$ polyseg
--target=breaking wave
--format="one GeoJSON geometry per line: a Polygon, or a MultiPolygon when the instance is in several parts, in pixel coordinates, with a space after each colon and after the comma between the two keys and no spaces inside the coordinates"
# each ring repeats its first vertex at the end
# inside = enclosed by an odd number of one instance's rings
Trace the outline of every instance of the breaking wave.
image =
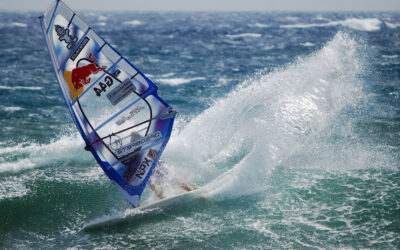
{"type": "Polygon", "coordinates": [[[93,159],[89,153],[82,150],[84,143],[82,139],[78,133],[65,135],[47,144],[40,144],[33,142],[28,142],[22,143],[12,146],[3,145],[0,149],[0,155],[2,156],[0,159],[0,173],[8,172],[15,173],[25,170],[40,167],[57,162],[65,164],[71,164],[71,162],[93,161],[93,159]]]}
{"type": "Polygon", "coordinates": [[[377,31],[381,29],[382,23],[379,19],[373,18],[361,19],[352,18],[341,21],[333,21],[326,23],[303,24],[281,25],[279,26],[282,28],[304,28],[323,27],[336,26],[340,25],[346,27],[356,30],[363,31],[377,31]]]}

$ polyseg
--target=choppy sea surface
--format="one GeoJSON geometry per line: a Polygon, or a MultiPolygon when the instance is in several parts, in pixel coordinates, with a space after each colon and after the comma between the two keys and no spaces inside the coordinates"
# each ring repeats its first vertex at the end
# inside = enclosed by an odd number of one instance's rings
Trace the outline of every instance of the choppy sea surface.
{"type": "MultiPolygon", "coordinates": [[[[1,248],[145,248],[205,248],[209,249],[254,248],[370,248],[389,249],[400,248],[400,12],[360,13],[294,13],[288,12],[254,13],[222,13],[82,12],[78,13],[101,35],[159,86],[159,95],[179,111],[172,137],[162,157],[174,172],[192,185],[205,186],[211,190],[204,201],[144,216],[120,225],[93,231],[82,231],[83,225],[104,216],[124,213],[130,206],[104,174],[91,155],[83,149],[84,144],[67,110],[56,80],[37,18],[41,13],[21,12],[1,12],[0,19],[0,243],[1,248]]],[[[147,189],[145,199],[156,199],[147,189]]]]}

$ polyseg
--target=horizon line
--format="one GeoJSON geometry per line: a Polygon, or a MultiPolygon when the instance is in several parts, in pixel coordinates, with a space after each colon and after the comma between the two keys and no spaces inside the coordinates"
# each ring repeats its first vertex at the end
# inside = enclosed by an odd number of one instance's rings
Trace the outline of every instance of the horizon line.
{"type": "MultiPolygon", "coordinates": [[[[266,13],[276,12],[279,13],[293,13],[297,12],[302,13],[314,13],[319,12],[319,13],[323,12],[327,13],[342,12],[353,12],[357,13],[364,12],[372,13],[383,12],[400,12],[400,9],[382,10],[351,10],[347,9],[339,10],[160,10],[152,10],[148,9],[139,10],[141,9],[133,10],[111,10],[89,9],[81,9],[77,8],[79,9],[74,9],[75,12],[80,11],[89,12],[87,11],[98,12],[172,12],[170,13],[179,12],[185,12],[189,13],[194,12],[202,13],[200,12],[222,13],[243,12],[266,13]]],[[[0,12],[14,12],[18,13],[29,12],[42,12],[46,10],[34,9],[16,10],[12,9],[8,9],[0,8],[0,12]]]]}

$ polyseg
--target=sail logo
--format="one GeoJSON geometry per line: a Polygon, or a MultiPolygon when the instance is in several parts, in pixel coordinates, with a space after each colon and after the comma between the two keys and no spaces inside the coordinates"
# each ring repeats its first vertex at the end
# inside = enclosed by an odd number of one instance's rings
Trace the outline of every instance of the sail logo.
{"type": "Polygon", "coordinates": [[[65,28],[60,25],[55,25],[55,30],[56,32],[60,42],[64,41],[67,45],[67,48],[70,49],[74,43],[78,40],[76,36],[72,36],[68,33],[70,33],[70,30],[67,28],[65,28]]]}
{"type": "Polygon", "coordinates": [[[160,131],[157,131],[153,133],[143,137],[128,144],[124,146],[117,149],[115,153],[116,153],[117,157],[121,157],[135,151],[136,150],[140,147],[145,146],[143,145],[153,143],[162,137],[160,136],[162,135],[160,131]]]}
{"type": "MultiPolygon", "coordinates": [[[[87,57],[86,60],[92,62],[88,64],[83,66],[78,67],[78,66],[74,69],[72,71],[72,82],[75,89],[75,92],[79,89],[83,87],[83,85],[89,84],[91,81],[90,75],[92,74],[96,74],[101,71],[105,70],[107,68],[106,66],[100,67],[97,66],[97,58],[93,57],[91,52],[88,59],[87,57]]],[[[77,66],[79,63],[78,61],[77,66]]]]}
{"type": "Polygon", "coordinates": [[[83,41],[80,43],[78,47],[70,58],[73,62],[77,57],[85,47],[90,40],[90,38],[89,37],[85,37],[83,41]]]}
{"type": "Polygon", "coordinates": [[[83,58],[79,60],[76,64],[76,68],[72,69],[72,71],[64,71],[64,75],[73,99],[74,101],[83,91],[83,86],[89,84],[91,80],[90,76],[93,74],[97,74],[98,72],[103,71],[108,67],[104,66],[97,66],[97,58],[90,53],[88,58],[83,58]]]}
{"type": "Polygon", "coordinates": [[[122,117],[116,121],[116,124],[119,126],[126,122],[127,121],[131,119],[136,115],[141,112],[141,111],[145,109],[144,107],[140,106],[138,107],[137,107],[129,112],[129,115],[126,117],[122,117]]]}
{"type": "Polygon", "coordinates": [[[135,177],[136,177],[132,184],[135,185],[139,185],[147,175],[153,162],[157,157],[157,151],[153,149],[149,149],[149,150],[146,156],[137,169],[135,173],[135,177]]]}

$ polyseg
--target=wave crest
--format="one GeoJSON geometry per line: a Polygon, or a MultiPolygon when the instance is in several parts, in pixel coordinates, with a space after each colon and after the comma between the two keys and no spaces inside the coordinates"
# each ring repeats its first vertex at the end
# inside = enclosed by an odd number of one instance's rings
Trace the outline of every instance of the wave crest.
{"type": "Polygon", "coordinates": [[[374,18],[361,19],[351,18],[346,20],[338,21],[333,21],[326,23],[304,24],[282,25],[279,27],[284,28],[304,28],[323,27],[336,26],[340,25],[346,27],[356,30],[363,31],[376,31],[380,30],[382,26],[382,22],[378,19],[374,18]]]}

